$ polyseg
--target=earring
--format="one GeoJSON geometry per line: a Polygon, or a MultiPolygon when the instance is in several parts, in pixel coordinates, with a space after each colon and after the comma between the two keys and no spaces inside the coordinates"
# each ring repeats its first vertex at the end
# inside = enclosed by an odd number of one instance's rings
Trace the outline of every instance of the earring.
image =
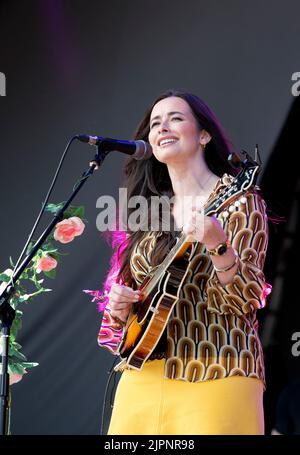
{"type": "Polygon", "coordinates": [[[204,143],[205,144],[200,144],[202,145],[202,149],[205,150],[206,144],[204,143]]]}

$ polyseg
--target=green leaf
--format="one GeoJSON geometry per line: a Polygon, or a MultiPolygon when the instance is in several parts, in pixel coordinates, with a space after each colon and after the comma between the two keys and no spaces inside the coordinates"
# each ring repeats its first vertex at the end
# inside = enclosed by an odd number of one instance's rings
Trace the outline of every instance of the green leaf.
{"type": "Polygon", "coordinates": [[[19,343],[15,342],[11,343],[12,345],[15,349],[21,349],[22,347],[19,343]]]}
{"type": "Polygon", "coordinates": [[[17,311],[16,316],[13,322],[11,329],[10,337],[12,342],[16,339],[16,335],[19,329],[20,330],[22,326],[22,323],[21,318],[22,317],[18,316],[18,312],[17,311]]]}
{"type": "Polygon", "coordinates": [[[8,368],[9,375],[10,374],[22,374],[22,375],[26,373],[26,369],[34,368],[35,367],[39,365],[39,363],[35,362],[17,362],[9,361],[8,368]]]}
{"type": "Polygon", "coordinates": [[[27,360],[26,356],[22,353],[18,351],[18,350],[11,346],[10,345],[9,352],[9,357],[16,357],[14,358],[19,359],[25,361],[27,360]]]}
{"type": "Polygon", "coordinates": [[[21,375],[25,374],[26,371],[24,366],[20,363],[18,363],[12,362],[8,364],[8,368],[9,374],[21,374],[21,375]]]}
{"type": "Polygon", "coordinates": [[[39,363],[35,362],[22,362],[21,365],[25,368],[33,368],[39,365],[39,363]]]}
{"type": "Polygon", "coordinates": [[[33,275],[33,276],[29,278],[35,285],[38,290],[42,289],[42,284],[44,280],[44,279],[37,280],[36,274],[33,275]]]}
{"type": "MultiPolygon", "coordinates": [[[[27,302],[34,298],[38,295],[42,293],[51,291],[51,289],[47,289],[42,287],[38,287],[40,288],[35,292],[30,294],[25,294],[19,297],[19,302],[27,302]]],[[[49,273],[48,271],[47,273],[49,273]]]]}
{"type": "Polygon", "coordinates": [[[48,252],[52,254],[48,254],[58,262],[60,261],[60,255],[57,251],[56,253],[57,250],[52,250],[54,251],[48,252]]]}
{"type": "Polygon", "coordinates": [[[55,253],[55,260],[57,255],[57,257],[63,256],[67,256],[70,254],[68,253],[62,253],[58,251],[59,252],[55,253]]]}
{"type": "Polygon", "coordinates": [[[56,269],[52,269],[53,270],[46,272],[42,272],[49,278],[54,279],[56,276],[56,269]]]}
{"type": "Polygon", "coordinates": [[[20,301],[19,302],[20,296],[21,294],[19,290],[18,291],[17,295],[15,294],[14,293],[10,301],[11,306],[16,310],[18,305],[19,305],[20,301]]]}
{"type": "Polygon", "coordinates": [[[0,276],[0,281],[5,282],[9,282],[10,280],[10,276],[6,275],[5,273],[1,273],[0,276]]]}
{"type": "Polygon", "coordinates": [[[76,216],[80,218],[83,218],[84,216],[85,210],[84,206],[71,206],[65,211],[64,215],[64,219],[67,219],[71,217],[76,216]]]}
{"type": "Polygon", "coordinates": [[[27,301],[30,300],[31,296],[31,294],[25,294],[19,297],[19,302],[22,303],[27,301]]]}
{"type": "Polygon", "coordinates": [[[52,243],[47,243],[47,244],[43,246],[42,250],[48,253],[55,252],[57,251],[57,247],[56,249],[52,243]]]}
{"type": "Polygon", "coordinates": [[[36,243],[36,242],[35,240],[31,240],[28,246],[26,251],[26,255],[30,254],[30,253],[32,249],[36,243]]]}
{"type": "Polygon", "coordinates": [[[38,280],[36,277],[36,275],[33,275],[33,276],[29,278],[33,283],[34,281],[34,283],[39,290],[42,286],[41,286],[44,281],[44,278],[38,280]]]}
{"type": "Polygon", "coordinates": [[[19,279],[22,280],[27,280],[28,278],[28,268],[24,270],[19,279]]]}
{"type": "Polygon", "coordinates": [[[12,324],[11,331],[12,333],[16,328],[17,330],[21,328],[22,321],[21,318],[15,317],[15,318],[12,324]]]}
{"type": "MultiPolygon", "coordinates": [[[[71,217],[76,216],[80,218],[84,217],[85,210],[84,206],[69,206],[65,211],[63,217],[63,219],[67,219],[71,217]]],[[[47,204],[46,208],[46,212],[47,211],[56,215],[61,208],[62,208],[65,203],[66,202],[62,202],[58,204],[47,204]]]]}
{"type": "Polygon", "coordinates": [[[50,204],[52,203],[47,204],[47,205],[45,209],[47,211],[51,213],[55,214],[63,207],[64,203],[65,202],[62,202],[58,204],[50,204]]]}
{"type": "Polygon", "coordinates": [[[9,259],[11,267],[14,268],[15,264],[14,264],[11,256],[10,255],[9,259]]]}
{"type": "Polygon", "coordinates": [[[74,211],[72,216],[76,216],[82,219],[83,218],[84,218],[85,211],[84,206],[79,206],[81,207],[77,207],[74,211]]]}

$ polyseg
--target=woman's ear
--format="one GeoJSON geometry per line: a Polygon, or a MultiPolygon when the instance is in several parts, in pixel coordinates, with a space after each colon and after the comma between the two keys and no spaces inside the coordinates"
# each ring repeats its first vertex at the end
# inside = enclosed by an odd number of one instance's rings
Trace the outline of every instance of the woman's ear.
{"type": "Polygon", "coordinates": [[[201,146],[202,146],[206,147],[205,146],[211,139],[211,135],[204,129],[202,129],[200,133],[200,142],[201,146]]]}

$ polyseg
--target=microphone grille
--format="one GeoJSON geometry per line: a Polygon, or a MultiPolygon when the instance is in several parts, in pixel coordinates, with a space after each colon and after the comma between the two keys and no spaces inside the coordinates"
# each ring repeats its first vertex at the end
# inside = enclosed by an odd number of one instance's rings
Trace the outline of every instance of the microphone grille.
{"type": "Polygon", "coordinates": [[[149,159],[152,155],[152,148],[150,144],[142,140],[138,140],[136,141],[135,142],[136,146],[136,150],[135,152],[132,156],[137,160],[144,160],[149,159]]]}

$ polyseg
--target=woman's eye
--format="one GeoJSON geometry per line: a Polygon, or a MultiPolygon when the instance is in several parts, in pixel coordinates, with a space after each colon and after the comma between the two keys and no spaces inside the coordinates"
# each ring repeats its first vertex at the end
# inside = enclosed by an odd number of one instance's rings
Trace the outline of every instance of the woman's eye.
{"type": "MultiPolygon", "coordinates": [[[[153,122],[150,127],[151,130],[152,128],[157,126],[158,124],[159,126],[159,122],[157,121],[155,122],[153,122]]],[[[172,120],[177,120],[181,121],[184,120],[180,117],[172,117],[171,120],[174,121],[172,120]]]]}

